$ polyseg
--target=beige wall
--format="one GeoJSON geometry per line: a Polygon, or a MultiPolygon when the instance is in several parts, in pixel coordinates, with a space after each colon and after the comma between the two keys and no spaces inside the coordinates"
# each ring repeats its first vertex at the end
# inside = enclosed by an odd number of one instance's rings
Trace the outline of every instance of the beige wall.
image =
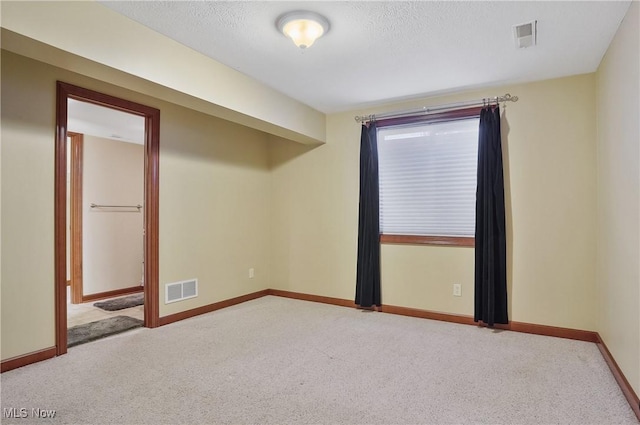
{"type": "Polygon", "coordinates": [[[1,170],[2,268],[1,272],[2,360],[54,345],[53,200],[55,108],[55,83],[58,79],[158,108],[161,112],[160,157],[160,298],[164,300],[164,284],[178,280],[199,278],[199,297],[169,305],[159,304],[162,316],[263,289],[269,286],[269,180],[267,136],[263,133],[127,90],[102,82],[2,51],[1,170]],[[248,279],[248,267],[255,267],[255,279],[248,279]]]}
{"type": "Polygon", "coordinates": [[[54,323],[53,190],[54,172],[53,168],[54,148],[55,82],[50,78],[32,78],[42,69],[29,62],[32,69],[31,78],[26,78],[29,68],[3,54],[1,60],[1,163],[1,196],[2,200],[1,227],[2,262],[1,275],[1,355],[3,359],[49,347],[54,345],[54,323]]]}
{"type": "Polygon", "coordinates": [[[597,329],[636,393],[640,394],[640,157],[640,3],[633,2],[597,72],[597,89],[598,135],[597,139],[598,167],[598,246],[597,285],[598,313],[597,329]]]}
{"type": "Polygon", "coordinates": [[[199,278],[199,297],[181,302],[164,305],[164,287],[160,288],[160,316],[166,315],[268,288],[270,275],[268,252],[270,248],[269,202],[270,186],[267,149],[267,136],[262,133],[173,105],[163,105],[161,112],[160,193],[160,285],[192,278],[199,278]],[[254,268],[256,277],[249,279],[248,268],[254,268]]]}
{"type": "MultiPolygon", "coordinates": [[[[596,196],[595,191],[595,75],[586,75],[461,94],[327,116],[327,144],[312,149],[284,141],[275,141],[271,147],[273,189],[272,210],[273,214],[272,285],[281,289],[350,299],[354,297],[357,247],[359,125],[354,122],[354,115],[473,99],[509,92],[520,97],[520,102],[508,105],[503,120],[509,256],[509,301],[511,320],[587,330],[595,329],[596,196]]],[[[473,315],[473,249],[461,247],[438,247],[395,245],[382,245],[382,303],[460,314],[473,315]],[[452,283],[462,283],[462,298],[452,297],[452,283]]]]}
{"type": "Polygon", "coordinates": [[[132,287],[141,285],[143,272],[143,211],[135,208],[91,208],[91,204],[108,205],[142,205],[144,201],[144,146],[137,144],[84,135],[82,198],[83,219],[83,294],[86,295],[132,287]]]}

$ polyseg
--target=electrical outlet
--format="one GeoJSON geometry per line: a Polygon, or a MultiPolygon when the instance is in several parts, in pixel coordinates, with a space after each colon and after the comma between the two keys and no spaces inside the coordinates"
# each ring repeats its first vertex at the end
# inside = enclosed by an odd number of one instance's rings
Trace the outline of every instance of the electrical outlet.
{"type": "Polygon", "coordinates": [[[461,295],[461,284],[453,284],[453,295],[456,296],[460,297],[461,295]]]}
{"type": "Polygon", "coordinates": [[[248,274],[249,278],[253,279],[255,275],[255,271],[254,268],[249,268],[248,274]]]}

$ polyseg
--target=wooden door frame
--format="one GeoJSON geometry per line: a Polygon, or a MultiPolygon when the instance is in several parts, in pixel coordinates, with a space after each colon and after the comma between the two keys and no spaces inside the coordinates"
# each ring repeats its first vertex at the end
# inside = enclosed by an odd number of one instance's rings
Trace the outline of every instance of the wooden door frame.
{"type": "Polygon", "coordinates": [[[82,211],[82,198],[83,168],[82,163],[84,144],[84,138],[83,134],[67,132],[67,136],[70,138],[71,160],[70,193],[70,236],[71,240],[65,243],[71,243],[70,255],[71,259],[70,263],[71,269],[70,273],[71,283],[71,302],[77,304],[83,302],[82,261],[83,250],[82,231],[83,218],[82,211]]]}
{"type": "Polygon", "coordinates": [[[55,147],[54,208],[54,228],[55,310],[56,356],[67,353],[67,311],[66,250],[67,168],[67,137],[68,99],[83,101],[137,115],[145,118],[144,203],[144,230],[145,234],[144,247],[144,327],[154,328],[159,325],[159,147],[160,113],[158,109],[59,81],[56,84],[56,124],[55,147]]]}

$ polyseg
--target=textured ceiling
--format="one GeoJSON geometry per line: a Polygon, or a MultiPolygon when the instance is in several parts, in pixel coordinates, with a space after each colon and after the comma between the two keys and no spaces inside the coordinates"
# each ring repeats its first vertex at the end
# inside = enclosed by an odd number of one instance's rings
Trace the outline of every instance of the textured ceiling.
{"type": "Polygon", "coordinates": [[[533,81],[595,71],[629,6],[631,1],[513,1],[509,2],[405,1],[369,2],[347,1],[336,2],[216,1],[135,1],[113,2],[102,1],[104,5],[320,111],[333,112],[389,101],[509,83],[533,81]],[[329,33],[303,52],[276,30],[275,21],[280,14],[297,9],[304,9],[321,13],[329,19],[331,26],[329,33]],[[538,45],[527,49],[515,49],[512,25],[538,20],[538,45]]]}

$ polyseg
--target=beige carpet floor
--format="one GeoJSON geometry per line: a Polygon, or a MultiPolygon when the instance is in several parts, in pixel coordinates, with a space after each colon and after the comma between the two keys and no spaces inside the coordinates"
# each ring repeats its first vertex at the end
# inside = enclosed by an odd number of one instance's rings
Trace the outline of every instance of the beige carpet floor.
{"type": "Polygon", "coordinates": [[[358,310],[269,296],[153,330],[139,329],[69,349],[67,355],[1,374],[1,408],[46,409],[56,410],[55,419],[3,419],[1,423],[110,424],[559,424],[638,424],[595,344],[591,343],[503,331],[358,310]]]}

